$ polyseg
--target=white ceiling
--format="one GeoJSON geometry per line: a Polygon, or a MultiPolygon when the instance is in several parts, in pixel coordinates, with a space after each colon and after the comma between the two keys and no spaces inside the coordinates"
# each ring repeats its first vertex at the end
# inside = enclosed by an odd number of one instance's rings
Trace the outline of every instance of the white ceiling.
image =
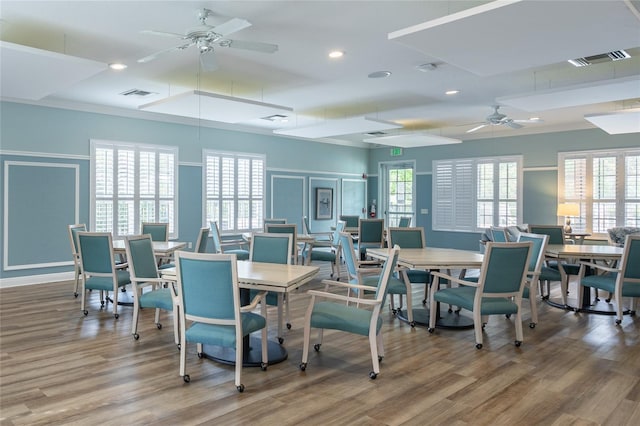
{"type": "MultiPolygon", "coordinates": [[[[319,125],[338,120],[360,117],[397,123],[403,128],[385,130],[386,135],[430,135],[465,140],[597,127],[583,116],[611,113],[640,107],[640,6],[637,0],[528,0],[491,3],[484,1],[267,1],[1,1],[0,25],[2,80],[1,99],[200,124],[206,120],[139,110],[140,106],[187,92],[204,91],[293,109],[286,123],[256,118],[233,124],[209,121],[206,125],[263,133],[296,134],[294,128],[319,125]],[[198,24],[197,13],[203,6],[217,13],[206,22],[215,26],[233,17],[245,18],[253,25],[229,36],[233,39],[278,44],[279,50],[273,54],[218,47],[215,51],[218,70],[201,73],[196,47],[164,54],[145,64],[136,60],[184,43],[180,40],[142,33],[144,29],[183,34],[198,24]],[[515,120],[531,118],[532,113],[507,104],[506,100],[552,92],[567,97],[575,87],[603,88],[620,78],[631,81],[631,89],[615,95],[587,97],[569,106],[550,105],[534,113],[543,120],[516,130],[506,126],[489,126],[470,134],[465,132],[483,122],[499,99],[505,100],[500,111],[515,120]],[[602,49],[627,51],[633,58],[576,68],[565,60],[605,53],[602,49]],[[34,54],[32,61],[16,60],[14,43],[59,54],[34,54]],[[41,58],[69,55],[72,73],[52,72],[54,64],[41,58]],[[120,95],[131,88],[153,93],[144,97],[120,95]],[[129,68],[118,72],[106,68],[106,64],[123,61],[129,68]],[[342,59],[328,59],[328,53],[338,48],[346,53],[342,59]],[[84,77],[77,69],[88,64],[98,68],[84,77]],[[375,71],[391,71],[387,78],[367,78],[375,71]],[[435,70],[419,71],[418,65],[435,63],[435,70]],[[450,88],[461,91],[455,95],[444,95],[450,88]],[[46,81],[46,90],[36,87],[46,81]]],[[[360,132],[321,139],[328,142],[367,145],[372,136],[360,132]]]]}

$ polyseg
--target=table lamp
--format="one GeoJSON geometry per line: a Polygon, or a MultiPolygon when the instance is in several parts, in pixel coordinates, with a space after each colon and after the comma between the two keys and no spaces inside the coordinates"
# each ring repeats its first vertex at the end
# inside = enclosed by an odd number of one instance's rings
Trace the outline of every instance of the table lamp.
{"type": "Polygon", "coordinates": [[[571,222],[570,216],[579,216],[580,212],[579,205],[576,203],[559,203],[557,209],[557,216],[564,216],[565,220],[564,233],[572,233],[571,222]]]}

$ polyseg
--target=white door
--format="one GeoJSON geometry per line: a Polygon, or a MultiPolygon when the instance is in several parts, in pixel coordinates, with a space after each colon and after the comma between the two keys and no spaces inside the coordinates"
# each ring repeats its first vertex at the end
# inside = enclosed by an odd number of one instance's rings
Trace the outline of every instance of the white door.
{"type": "Polygon", "coordinates": [[[381,198],[379,207],[380,213],[385,220],[386,226],[391,227],[398,226],[400,217],[407,216],[412,217],[411,224],[415,226],[415,161],[393,162],[380,163],[380,190],[381,198]]]}

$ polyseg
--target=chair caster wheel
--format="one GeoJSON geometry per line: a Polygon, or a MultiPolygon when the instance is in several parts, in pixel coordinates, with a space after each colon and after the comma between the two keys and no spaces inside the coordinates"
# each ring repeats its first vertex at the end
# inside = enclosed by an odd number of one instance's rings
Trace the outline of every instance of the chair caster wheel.
{"type": "Polygon", "coordinates": [[[262,371],[266,371],[267,369],[268,364],[263,362],[262,362],[260,366],[262,371]]]}
{"type": "Polygon", "coordinates": [[[482,329],[485,329],[486,325],[486,323],[482,323],[482,329]]]}
{"type": "Polygon", "coordinates": [[[178,344],[176,345],[178,350],[181,350],[181,344],[178,344]]]}
{"type": "Polygon", "coordinates": [[[162,325],[161,323],[157,323],[156,325],[158,330],[162,329],[162,325]]]}
{"type": "Polygon", "coordinates": [[[610,303],[611,299],[609,298],[608,298],[604,300],[608,303],[610,303]]]}
{"type": "Polygon", "coordinates": [[[423,299],[422,302],[423,305],[426,305],[427,301],[426,299],[423,299]]]}
{"type": "Polygon", "coordinates": [[[505,318],[510,319],[511,318],[511,314],[507,314],[506,313],[505,318]]]}
{"type": "Polygon", "coordinates": [[[398,311],[397,309],[392,309],[392,313],[395,317],[397,315],[398,311]]]}
{"type": "Polygon", "coordinates": [[[376,373],[372,371],[369,374],[369,378],[373,380],[375,380],[377,377],[377,373],[376,373]]]}
{"type": "Polygon", "coordinates": [[[428,328],[428,332],[432,334],[433,334],[435,330],[433,327],[429,327],[431,328],[428,328]]]}
{"type": "Polygon", "coordinates": [[[114,318],[117,319],[119,318],[119,314],[114,314],[114,318]]]}
{"type": "Polygon", "coordinates": [[[242,393],[245,389],[245,386],[242,384],[236,387],[238,391],[238,392],[242,393]]]}
{"type": "Polygon", "coordinates": [[[135,340],[139,340],[139,336],[140,337],[138,333],[134,333],[133,336],[135,340]]]}
{"type": "Polygon", "coordinates": [[[74,294],[75,299],[76,298],[77,298],[79,294],[76,292],[74,294]]]}
{"type": "Polygon", "coordinates": [[[514,343],[516,347],[520,347],[522,343],[522,341],[516,340],[514,343]]]}
{"type": "Polygon", "coordinates": [[[535,328],[536,326],[536,324],[534,323],[530,323],[529,326],[531,329],[535,328]]]}
{"type": "Polygon", "coordinates": [[[105,305],[105,302],[103,301],[101,301],[101,307],[102,309],[105,305]]]}
{"type": "Polygon", "coordinates": [[[477,343],[476,345],[476,349],[482,349],[483,345],[481,343],[477,343]]]}
{"type": "Polygon", "coordinates": [[[200,353],[197,353],[198,358],[201,359],[205,356],[204,355],[202,352],[198,352],[200,353]]]}
{"type": "Polygon", "coordinates": [[[412,321],[409,323],[412,328],[415,328],[416,323],[414,322],[416,321],[412,321]]]}
{"type": "Polygon", "coordinates": [[[279,344],[283,344],[284,340],[284,338],[280,337],[278,337],[278,340],[279,344]]]}
{"type": "Polygon", "coordinates": [[[84,310],[83,313],[86,317],[88,314],[88,310],[84,310]]]}
{"type": "Polygon", "coordinates": [[[305,371],[307,366],[307,363],[301,363],[299,366],[299,367],[301,371],[305,371]]]}
{"type": "Polygon", "coordinates": [[[383,356],[378,356],[378,360],[380,363],[383,359],[383,356]]]}
{"type": "Polygon", "coordinates": [[[621,320],[617,319],[616,318],[615,323],[616,325],[620,325],[621,324],[621,320]]]}
{"type": "Polygon", "coordinates": [[[293,326],[289,323],[286,324],[287,329],[289,329],[289,331],[292,327],[293,326]]]}
{"type": "Polygon", "coordinates": [[[185,375],[184,374],[183,379],[185,383],[189,383],[190,381],[190,377],[189,375],[185,375]]]}
{"type": "Polygon", "coordinates": [[[319,352],[321,344],[315,344],[314,347],[315,351],[318,352],[319,352]]]}

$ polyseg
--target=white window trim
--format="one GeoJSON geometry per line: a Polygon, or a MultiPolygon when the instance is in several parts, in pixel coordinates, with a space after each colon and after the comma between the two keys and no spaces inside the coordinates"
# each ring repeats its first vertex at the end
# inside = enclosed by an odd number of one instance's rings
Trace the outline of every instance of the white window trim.
{"type": "MultiPolygon", "coordinates": [[[[516,201],[517,205],[516,222],[520,225],[523,221],[523,158],[520,154],[510,156],[466,158],[434,160],[432,164],[432,229],[436,231],[459,232],[470,232],[477,233],[482,232],[486,229],[477,226],[477,210],[478,196],[477,187],[478,183],[477,174],[477,168],[478,164],[487,163],[492,163],[496,166],[494,170],[498,170],[500,163],[509,162],[516,162],[517,172],[517,197],[516,201]],[[449,163],[453,165],[466,163],[471,165],[472,170],[471,174],[473,193],[469,193],[469,200],[467,202],[470,206],[472,223],[456,224],[454,219],[452,226],[446,226],[438,222],[439,217],[438,204],[438,192],[437,188],[438,182],[438,165],[441,163],[449,163]]],[[[493,197],[494,209],[493,213],[494,221],[494,225],[497,226],[499,217],[499,197],[498,182],[494,182],[495,187],[493,197]]],[[[455,187],[452,201],[451,214],[455,214],[456,204],[455,199],[455,187]]]]}
{"type": "MultiPolygon", "coordinates": [[[[95,188],[96,182],[95,173],[96,167],[95,163],[96,155],[96,149],[102,147],[113,149],[117,148],[126,149],[131,149],[137,152],[141,150],[151,150],[157,153],[170,153],[174,155],[174,195],[173,199],[174,207],[174,227],[173,231],[169,236],[170,239],[177,239],[179,234],[178,230],[179,218],[179,182],[178,175],[179,151],[178,147],[172,146],[144,144],[118,141],[90,139],[90,230],[96,230],[96,200],[97,200],[95,188]]],[[[140,200],[139,194],[134,195],[134,202],[136,206],[134,209],[134,228],[138,233],[141,228],[141,223],[137,206],[140,200]]],[[[113,239],[120,239],[125,236],[117,234],[117,215],[114,210],[112,229],[113,229],[113,239]]],[[[117,192],[114,187],[114,209],[117,204],[117,192]]],[[[135,184],[137,189],[139,184],[136,177],[135,184]]],[[[156,175],[156,186],[160,183],[156,175]]],[[[159,195],[157,195],[155,200],[159,200],[159,195]]]]}

